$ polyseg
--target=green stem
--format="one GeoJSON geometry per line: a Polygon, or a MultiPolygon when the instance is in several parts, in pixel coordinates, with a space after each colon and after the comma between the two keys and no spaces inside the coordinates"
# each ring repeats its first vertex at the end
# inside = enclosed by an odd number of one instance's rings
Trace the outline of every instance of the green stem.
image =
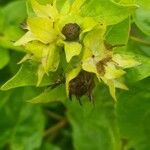
{"type": "Polygon", "coordinates": [[[45,111],[47,115],[57,120],[62,120],[63,118],[63,117],[49,110],[47,110],[45,111]]]}
{"type": "Polygon", "coordinates": [[[143,40],[133,36],[131,36],[130,39],[138,43],[148,46],[150,46],[150,42],[146,41],[143,40]]]}
{"type": "Polygon", "coordinates": [[[44,136],[45,137],[50,136],[48,135],[52,135],[56,132],[62,128],[66,126],[67,122],[67,121],[68,120],[64,119],[62,120],[56,124],[45,131],[44,136]]]}

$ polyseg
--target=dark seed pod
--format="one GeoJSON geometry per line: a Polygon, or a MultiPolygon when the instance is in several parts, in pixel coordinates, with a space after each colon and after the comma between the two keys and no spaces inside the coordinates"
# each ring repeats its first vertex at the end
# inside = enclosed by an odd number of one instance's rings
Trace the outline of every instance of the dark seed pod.
{"type": "Polygon", "coordinates": [[[73,94],[74,95],[75,95],[79,101],[82,106],[80,99],[83,95],[87,95],[89,98],[91,102],[92,100],[92,92],[95,85],[94,80],[94,75],[93,73],[89,73],[85,71],[81,71],[77,77],[70,81],[69,86],[69,96],[71,100],[73,94]]]}
{"type": "Polygon", "coordinates": [[[80,26],[78,24],[74,23],[70,23],[68,24],[67,24],[63,27],[62,32],[62,33],[66,38],[67,41],[75,41],[79,39],[80,31],[80,26]]]}

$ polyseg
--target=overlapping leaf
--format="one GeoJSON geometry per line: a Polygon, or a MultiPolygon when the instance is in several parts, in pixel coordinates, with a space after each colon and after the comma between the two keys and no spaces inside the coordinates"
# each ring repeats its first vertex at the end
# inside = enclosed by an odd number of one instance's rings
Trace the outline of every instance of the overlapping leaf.
{"type": "Polygon", "coordinates": [[[0,108],[1,106],[0,113],[1,118],[0,127],[0,133],[1,131],[0,140],[0,149],[4,149],[8,147],[13,150],[18,150],[22,149],[27,150],[33,150],[40,147],[41,145],[42,138],[44,126],[44,117],[40,108],[41,107],[35,107],[25,103],[25,99],[30,98],[35,95],[34,90],[32,89],[19,89],[9,93],[11,92],[0,93],[1,101],[0,108]],[[34,145],[33,143],[34,140],[34,145]]]}
{"type": "Polygon", "coordinates": [[[114,1],[109,0],[105,1],[107,0],[89,0],[91,1],[86,1],[85,5],[83,6],[81,11],[83,15],[87,15],[95,17],[100,20],[105,20],[107,25],[111,25],[116,24],[120,22],[129,16],[134,12],[137,7],[136,5],[132,3],[132,5],[127,6],[123,5],[119,5],[119,4],[112,2],[114,1]]]}

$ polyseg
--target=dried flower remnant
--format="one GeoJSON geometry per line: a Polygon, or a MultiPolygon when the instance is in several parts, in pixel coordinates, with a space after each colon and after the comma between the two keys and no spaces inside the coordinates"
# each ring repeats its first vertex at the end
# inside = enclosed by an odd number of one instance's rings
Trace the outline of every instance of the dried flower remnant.
{"type": "Polygon", "coordinates": [[[87,95],[90,101],[94,100],[92,98],[92,92],[95,85],[94,80],[94,75],[95,74],[84,71],[81,71],[78,76],[73,79],[69,82],[69,95],[70,99],[72,99],[72,95],[75,95],[79,101],[79,102],[82,106],[82,104],[80,100],[81,97],[85,95],[87,95]]]}
{"type": "Polygon", "coordinates": [[[126,90],[128,89],[121,79],[122,76],[126,73],[124,70],[124,69],[133,67],[138,65],[141,64],[134,59],[134,58],[129,56],[129,55],[118,54],[113,52],[113,48],[114,48],[118,46],[122,46],[124,45],[119,45],[113,46],[109,44],[108,43],[106,47],[106,42],[104,38],[104,33],[103,35],[100,29],[98,29],[94,31],[94,30],[88,33],[87,34],[84,39],[85,50],[83,56],[82,69],[88,72],[96,73],[95,74],[99,80],[99,81],[103,81],[104,83],[108,85],[111,96],[116,100],[116,88],[118,88],[126,90]]]}
{"type": "Polygon", "coordinates": [[[107,66],[107,62],[111,61],[113,59],[110,57],[106,57],[108,58],[105,58],[99,61],[96,65],[97,70],[98,74],[101,74],[99,75],[104,76],[106,72],[105,67],[107,66]]]}

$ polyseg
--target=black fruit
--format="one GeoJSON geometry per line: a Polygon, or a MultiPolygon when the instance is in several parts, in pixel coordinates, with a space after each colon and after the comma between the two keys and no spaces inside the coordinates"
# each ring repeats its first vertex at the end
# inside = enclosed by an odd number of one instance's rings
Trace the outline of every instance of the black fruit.
{"type": "Polygon", "coordinates": [[[78,24],[74,23],[68,23],[70,24],[66,24],[63,28],[62,31],[63,35],[65,35],[67,41],[75,41],[79,39],[80,31],[80,26],[78,24]]]}

